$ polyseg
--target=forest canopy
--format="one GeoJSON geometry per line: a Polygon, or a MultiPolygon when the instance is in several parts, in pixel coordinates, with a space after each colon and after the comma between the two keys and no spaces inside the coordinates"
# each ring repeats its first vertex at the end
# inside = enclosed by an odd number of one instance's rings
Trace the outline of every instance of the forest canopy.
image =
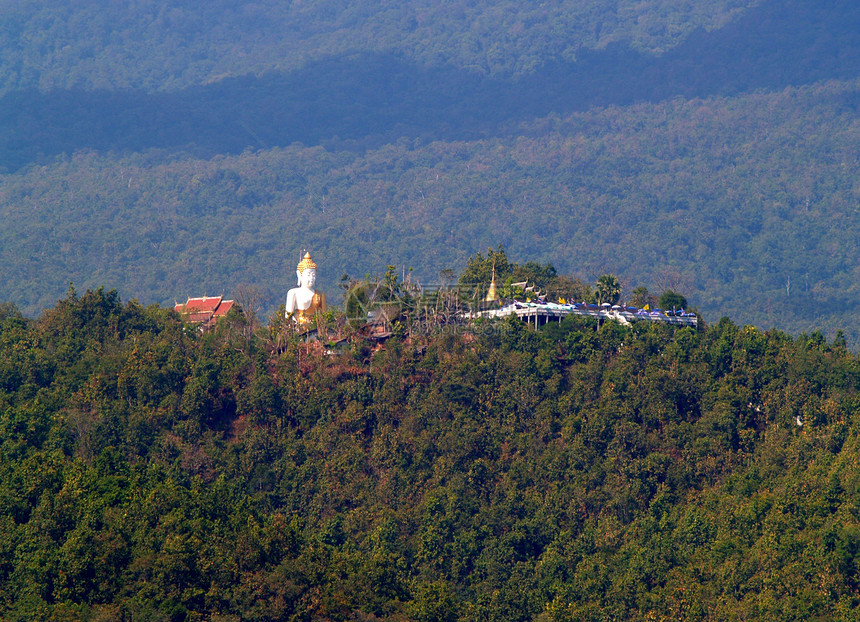
{"type": "Polygon", "coordinates": [[[514,320],[434,334],[395,335],[381,348],[357,338],[338,355],[298,338],[277,341],[277,322],[256,327],[248,341],[248,316],[234,312],[207,335],[185,325],[173,311],[121,301],[116,293],[101,289],[70,293],[34,321],[5,304],[0,310],[0,616],[5,619],[266,620],[599,620],[608,615],[630,619],[828,619],[853,617],[858,605],[857,411],[860,363],[841,338],[829,342],[819,332],[798,337],[722,321],[698,330],[645,323],[628,327],[570,319],[536,330],[514,320]]]}
{"type": "Polygon", "coordinates": [[[852,0],[634,0],[290,2],[0,2],[0,493],[0,620],[447,622],[856,619],[860,602],[860,434],[860,314],[857,308],[860,218],[860,4],[852,0]],[[697,328],[642,322],[630,326],[571,317],[535,330],[518,321],[464,320],[457,286],[481,293],[494,274],[504,295],[521,290],[574,299],[691,306],[701,313],[697,328]],[[317,341],[293,331],[281,306],[301,251],[309,248],[319,266],[319,288],[346,303],[317,318],[317,341]],[[235,296],[239,303],[208,333],[181,321],[172,304],[200,294],[235,296]]]}

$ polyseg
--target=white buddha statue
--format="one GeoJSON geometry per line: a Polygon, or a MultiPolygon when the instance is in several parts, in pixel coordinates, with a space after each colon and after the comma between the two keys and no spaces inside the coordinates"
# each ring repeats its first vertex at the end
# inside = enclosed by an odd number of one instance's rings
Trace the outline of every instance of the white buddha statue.
{"type": "Polygon", "coordinates": [[[317,266],[313,261],[309,252],[306,252],[302,260],[297,267],[298,288],[289,289],[286,300],[286,317],[291,318],[301,327],[308,327],[313,321],[317,311],[324,312],[327,307],[325,293],[315,292],[315,286],[317,266]]]}

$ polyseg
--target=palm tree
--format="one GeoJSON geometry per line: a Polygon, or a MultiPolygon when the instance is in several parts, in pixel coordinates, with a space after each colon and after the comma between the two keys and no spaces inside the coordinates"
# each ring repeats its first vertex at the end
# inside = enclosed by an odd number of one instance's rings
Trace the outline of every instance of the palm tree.
{"type": "Polygon", "coordinates": [[[622,289],[621,283],[615,275],[609,274],[605,274],[600,276],[597,280],[595,288],[595,296],[598,304],[606,303],[615,304],[620,300],[622,289]]]}

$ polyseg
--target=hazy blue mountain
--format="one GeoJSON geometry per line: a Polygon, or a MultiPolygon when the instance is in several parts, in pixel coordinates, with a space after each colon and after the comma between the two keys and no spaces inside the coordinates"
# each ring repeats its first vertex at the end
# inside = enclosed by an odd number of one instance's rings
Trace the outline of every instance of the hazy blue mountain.
{"type": "Polygon", "coordinates": [[[89,0],[73,3],[0,1],[0,50],[0,93],[25,89],[141,89],[147,91],[171,91],[240,75],[291,71],[321,59],[359,53],[393,53],[426,65],[449,66],[480,74],[524,76],[550,60],[573,60],[582,51],[621,42],[638,50],[660,53],[682,42],[696,28],[715,30],[757,4],[758,0],[664,0],[646,3],[629,0],[551,0],[537,4],[500,0],[381,0],[356,4],[341,0],[237,2],[218,0],[206,3],[178,0],[168,6],[155,0],[136,2],[133,7],[104,0],[89,0]]]}
{"type": "Polygon", "coordinates": [[[849,79],[860,75],[860,6],[840,0],[811,4],[799,0],[761,5],[717,32],[695,31],[681,44],[659,56],[633,50],[629,45],[613,44],[601,50],[583,53],[576,61],[545,64],[526,77],[492,78],[463,69],[427,67],[394,54],[366,53],[327,58],[291,72],[226,79],[169,93],[150,93],[139,90],[105,90],[25,91],[7,95],[0,103],[0,161],[10,170],[41,157],[83,149],[137,151],[149,148],[186,148],[203,156],[299,143],[311,145],[334,141],[358,141],[363,146],[384,144],[403,136],[433,140],[464,140],[517,132],[517,123],[552,113],[561,114],[597,107],[716,95],[732,95],[760,89],[777,89],[831,79],[849,79]]]}

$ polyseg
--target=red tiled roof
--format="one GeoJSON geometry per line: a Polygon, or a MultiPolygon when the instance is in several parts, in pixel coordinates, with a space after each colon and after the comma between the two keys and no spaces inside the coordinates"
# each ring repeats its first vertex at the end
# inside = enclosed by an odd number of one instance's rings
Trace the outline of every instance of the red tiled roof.
{"type": "Polygon", "coordinates": [[[214,317],[219,317],[224,315],[235,305],[234,301],[230,300],[226,300],[221,303],[214,312],[214,317]]]}
{"type": "Polygon", "coordinates": [[[184,307],[179,311],[190,312],[214,312],[218,308],[222,301],[222,296],[216,297],[209,297],[189,298],[185,305],[177,305],[177,307],[184,307]]]}
{"type": "Polygon", "coordinates": [[[221,296],[216,297],[207,297],[189,298],[185,304],[179,304],[175,305],[174,309],[177,313],[181,314],[186,321],[193,323],[201,323],[207,326],[211,325],[216,319],[225,315],[236,303],[232,300],[222,300],[221,296]]]}

